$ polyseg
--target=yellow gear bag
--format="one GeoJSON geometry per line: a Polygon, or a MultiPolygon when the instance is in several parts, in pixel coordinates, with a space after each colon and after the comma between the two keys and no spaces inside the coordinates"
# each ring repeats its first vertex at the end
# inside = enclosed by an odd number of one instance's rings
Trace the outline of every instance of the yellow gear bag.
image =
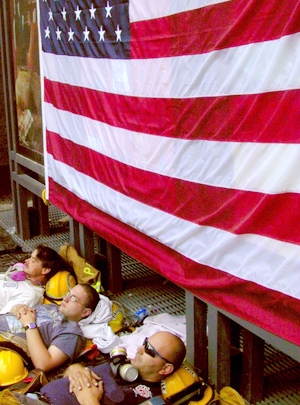
{"type": "Polygon", "coordinates": [[[60,253],[61,257],[69,263],[73,268],[77,278],[78,283],[85,283],[90,284],[98,293],[105,292],[101,283],[101,272],[85,261],[85,259],[80,256],[72,245],[67,244],[60,246],[60,253]]]}

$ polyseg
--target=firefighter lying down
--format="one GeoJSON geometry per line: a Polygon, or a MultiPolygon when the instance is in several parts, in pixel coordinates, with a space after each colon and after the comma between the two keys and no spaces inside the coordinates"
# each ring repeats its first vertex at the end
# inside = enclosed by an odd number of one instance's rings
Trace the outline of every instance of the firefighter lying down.
{"type": "MultiPolygon", "coordinates": [[[[64,404],[169,404],[191,404],[203,405],[212,403],[231,404],[244,404],[242,398],[228,386],[219,395],[195,373],[192,367],[183,361],[185,357],[185,346],[180,336],[184,329],[179,328],[178,333],[162,330],[153,334],[149,328],[142,332],[143,327],[137,329],[130,335],[126,335],[123,339],[118,334],[123,328],[124,313],[120,304],[111,301],[104,295],[99,293],[101,289],[100,272],[84,261],[70,245],[64,245],[60,253],[74,268],[76,278],[68,271],[60,271],[48,280],[45,289],[44,304],[37,306],[34,311],[21,304],[5,322],[5,327],[0,328],[0,385],[3,389],[0,393],[0,404],[5,403],[5,396],[32,395],[27,393],[35,392],[37,403],[64,404]],[[31,334],[38,333],[46,340],[50,337],[43,331],[49,329],[49,320],[51,316],[54,323],[71,323],[73,328],[65,333],[60,331],[61,327],[55,330],[63,342],[58,344],[60,349],[55,346],[57,337],[54,338],[51,353],[44,364],[34,353],[40,349],[37,345],[33,350],[30,344],[31,334]],[[92,359],[99,354],[99,350],[107,356],[109,360],[91,369],[83,366],[80,362],[69,366],[65,373],[65,378],[55,380],[49,383],[40,369],[46,371],[61,364],[61,351],[63,361],[72,361],[84,354],[92,359]],[[96,301],[89,302],[88,295],[97,296],[96,301]],[[55,360],[59,359],[57,363],[51,363],[52,352],[55,360]],[[90,284],[96,294],[90,293],[90,284]],[[76,329],[79,325],[82,333],[76,329]],[[74,345],[74,334],[77,338],[74,345]]],[[[169,317],[170,325],[175,323],[171,315],[166,314],[161,325],[167,326],[169,317]]]]}

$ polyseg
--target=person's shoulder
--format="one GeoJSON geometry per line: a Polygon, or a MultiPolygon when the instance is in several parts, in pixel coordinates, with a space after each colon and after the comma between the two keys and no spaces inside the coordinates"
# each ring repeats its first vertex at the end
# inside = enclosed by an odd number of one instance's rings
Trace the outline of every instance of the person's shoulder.
{"type": "Polygon", "coordinates": [[[69,333],[75,335],[79,335],[77,336],[83,337],[83,333],[80,327],[77,322],[70,320],[64,317],[62,317],[60,325],[60,327],[64,332],[65,333],[69,333]]]}

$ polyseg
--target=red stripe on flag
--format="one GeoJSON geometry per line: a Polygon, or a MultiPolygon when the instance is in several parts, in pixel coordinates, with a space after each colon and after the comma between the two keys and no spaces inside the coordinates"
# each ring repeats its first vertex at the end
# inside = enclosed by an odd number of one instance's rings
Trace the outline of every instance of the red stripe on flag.
{"type": "Polygon", "coordinates": [[[122,163],[65,139],[54,133],[47,131],[47,140],[48,152],[53,155],[55,159],[67,165],[105,185],[129,197],[178,217],[197,224],[215,227],[236,234],[246,234],[251,233],[261,235],[291,243],[300,244],[300,233],[294,231],[300,228],[300,218],[294,214],[300,210],[300,195],[293,193],[274,195],[209,186],[181,180],[138,169],[122,163]]]}
{"type": "Polygon", "coordinates": [[[197,264],[169,248],[90,205],[59,185],[49,178],[50,196],[50,202],[84,225],[92,229],[95,233],[155,271],[203,299],[258,326],[300,346],[299,322],[300,312],[299,301],[283,294],[263,287],[257,284],[243,280],[216,269],[197,264]]]}
{"type": "Polygon", "coordinates": [[[94,90],[50,81],[45,78],[45,101],[61,110],[68,111],[114,126],[137,132],[184,139],[200,139],[204,140],[273,143],[300,143],[300,90],[283,91],[249,95],[220,97],[208,97],[196,99],[159,99],[125,96],[101,92],[94,90]]]}
{"type": "Polygon", "coordinates": [[[300,10],[298,0],[270,0],[266,1],[256,0],[234,0],[223,3],[216,4],[198,9],[161,18],[131,23],[131,59],[158,58],[165,57],[206,53],[217,50],[258,42],[269,41],[298,32],[300,28],[300,10]]]}

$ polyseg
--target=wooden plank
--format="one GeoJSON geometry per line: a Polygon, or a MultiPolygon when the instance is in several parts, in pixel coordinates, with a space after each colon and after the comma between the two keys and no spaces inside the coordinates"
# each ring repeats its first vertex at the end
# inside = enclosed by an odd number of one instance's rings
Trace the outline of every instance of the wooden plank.
{"type": "Polygon", "coordinates": [[[80,252],[80,247],[79,228],[79,222],[70,216],[69,215],[69,220],[70,238],[70,244],[74,247],[77,252],[80,252]]]}
{"type": "Polygon", "coordinates": [[[43,235],[49,236],[50,235],[50,231],[49,218],[48,206],[46,206],[41,198],[37,198],[37,207],[39,215],[40,229],[40,234],[43,235]]]}
{"type": "Polygon", "coordinates": [[[94,238],[94,234],[92,230],[80,223],[79,224],[79,233],[80,245],[80,249],[79,253],[81,257],[85,258],[87,262],[91,265],[95,267],[95,257],[94,238]]]}
{"type": "Polygon", "coordinates": [[[208,348],[207,327],[207,305],[202,301],[194,296],[194,322],[195,326],[194,337],[194,366],[201,371],[201,375],[204,379],[208,378],[208,348]]]}
{"type": "Polygon", "coordinates": [[[14,180],[19,184],[32,193],[41,198],[42,197],[42,193],[45,188],[44,184],[32,178],[26,174],[17,174],[19,175],[14,175],[14,180]]]}
{"type": "Polygon", "coordinates": [[[218,311],[217,330],[217,390],[219,391],[226,386],[230,386],[231,382],[231,327],[231,320],[219,312],[218,311]]]}
{"type": "Polygon", "coordinates": [[[248,330],[244,329],[243,334],[243,351],[242,368],[241,389],[241,393],[244,398],[251,403],[255,403],[261,401],[263,397],[263,389],[264,367],[264,341],[259,337],[255,335],[248,330]]]}
{"type": "Polygon", "coordinates": [[[18,209],[19,219],[19,224],[20,236],[22,240],[30,239],[30,233],[29,216],[27,204],[27,190],[19,184],[18,183],[16,184],[17,194],[18,209]]]}
{"type": "Polygon", "coordinates": [[[108,286],[109,290],[113,293],[117,293],[123,291],[123,283],[121,269],[121,253],[120,249],[113,245],[108,242],[107,243],[107,249],[108,271],[108,286]]]}

